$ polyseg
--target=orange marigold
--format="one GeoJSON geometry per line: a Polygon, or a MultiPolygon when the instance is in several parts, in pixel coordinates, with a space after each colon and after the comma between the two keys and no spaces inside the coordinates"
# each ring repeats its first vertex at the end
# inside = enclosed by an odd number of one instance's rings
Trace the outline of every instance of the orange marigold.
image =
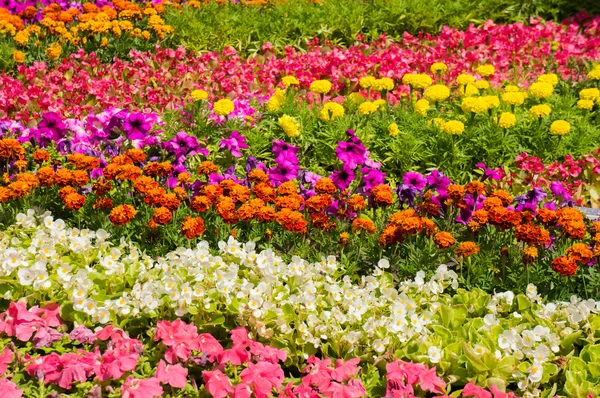
{"type": "Polygon", "coordinates": [[[97,198],[96,202],[91,206],[95,209],[111,209],[113,206],[113,201],[109,198],[101,198],[97,198]]]}
{"type": "Polygon", "coordinates": [[[583,215],[579,210],[569,207],[563,207],[556,212],[558,218],[558,222],[562,224],[568,221],[583,221],[583,215]]]}
{"type": "Polygon", "coordinates": [[[141,176],[135,180],[133,184],[133,187],[136,192],[141,194],[145,194],[152,189],[158,188],[159,187],[159,183],[155,181],[150,177],[146,176],[141,176]]]}
{"type": "Polygon", "coordinates": [[[19,159],[23,158],[25,154],[25,150],[17,140],[12,138],[4,138],[0,140],[0,161],[5,161],[11,159],[19,159]]]}
{"type": "Polygon", "coordinates": [[[185,189],[181,187],[175,187],[173,190],[173,192],[180,201],[183,201],[187,199],[188,197],[188,195],[185,189]]]}
{"type": "Polygon", "coordinates": [[[250,190],[245,186],[238,184],[236,184],[231,188],[229,196],[231,197],[231,199],[238,203],[243,203],[249,200],[250,196],[250,190]]]}
{"type": "Polygon", "coordinates": [[[307,223],[302,213],[288,209],[283,209],[277,213],[275,217],[277,222],[281,224],[284,229],[292,232],[299,233],[306,233],[307,223]]]}
{"type": "Polygon", "coordinates": [[[465,189],[462,185],[454,184],[450,184],[447,189],[447,194],[450,199],[457,201],[462,200],[463,197],[465,193],[465,189]]]}
{"type": "Polygon", "coordinates": [[[155,209],[152,218],[153,221],[160,225],[165,225],[169,223],[172,219],[172,215],[171,210],[165,207],[160,207],[155,209]]]}
{"type": "Polygon", "coordinates": [[[501,199],[496,197],[489,197],[484,200],[482,205],[484,210],[490,211],[491,210],[498,207],[504,207],[501,199]]]}
{"type": "Polygon", "coordinates": [[[348,206],[352,211],[357,212],[361,211],[365,209],[367,204],[363,196],[362,195],[354,194],[348,200],[348,206]]]}
{"type": "Polygon", "coordinates": [[[352,232],[356,233],[361,231],[365,231],[370,234],[372,234],[376,232],[376,227],[374,223],[370,220],[362,218],[358,218],[354,219],[351,226],[352,232]]]}
{"type": "MultiPolygon", "coordinates": [[[[307,212],[312,213],[317,213],[322,212],[332,204],[332,199],[330,195],[326,194],[321,194],[311,197],[305,201],[305,208],[307,212]]],[[[276,204],[277,206],[277,199],[276,204]]]]}
{"type": "Polygon", "coordinates": [[[481,226],[481,225],[485,225],[488,221],[489,214],[486,210],[480,209],[481,210],[477,210],[472,213],[472,220],[481,226]]]}
{"type": "Polygon", "coordinates": [[[200,175],[208,176],[212,173],[216,173],[219,169],[217,165],[210,161],[203,161],[197,169],[197,173],[200,175]]]}
{"type": "Polygon", "coordinates": [[[426,236],[431,237],[438,233],[438,228],[434,221],[428,218],[422,218],[421,220],[422,230],[426,232],[424,232],[426,236]]]}
{"type": "Polygon", "coordinates": [[[371,191],[372,198],[376,205],[381,206],[387,206],[392,204],[393,200],[392,191],[389,186],[384,184],[380,184],[372,188],[371,191]]]}
{"type": "Polygon", "coordinates": [[[112,189],[112,183],[104,178],[101,178],[97,180],[92,184],[92,190],[96,195],[100,196],[105,194],[111,191],[112,189]]]}
{"type": "Polygon", "coordinates": [[[521,221],[521,217],[519,213],[513,210],[509,210],[503,207],[495,207],[488,211],[490,223],[497,226],[500,230],[505,230],[519,225],[521,221]]]}
{"type": "Polygon", "coordinates": [[[28,183],[20,181],[16,181],[11,183],[7,186],[11,199],[15,200],[26,197],[30,192],[32,187],[28,183]]]}
{"type": "Polygon", "coordinates": [[[178,196],[174,193],[167,193],[162,196],[161,200],[161,204],[162,206],[167,208],[172,211],[176,210],[180,206],[181,202],[177,197],[178,196]]]}
{"type": "Polygon", "coordinates": [[[33,157],[34,161],[39,164],[46,162],[50,160],[50,155],[47,150],[42,149],[38,149],[34,152],[33,157]]]}
{"type": "Polygon", "coordinates": [[[76,211],[83,207],[86,201],[85,197],[84,196],[79,194],[80,193],[73,192],[75,193],[70,193],[63,198],[63,202],[66,208],[70,210],[74,210],[76,211]]]}
{"type": "Polygon", "coordinates": [[[81,187],[85,185],[89,182],[89,177],[86,171],[80,170],[74,170],[72,173],[72,177],[73,185],[76,186],[81,187]]]}
{"type": "Polygon", "coordinates": [[[7,188],[1,187],[0,188],[0,203],[5,203],[9,201],[11,197],[10,192],[7,188]]]}
{"type": "Polygon", "coordinates": [[[457,257],[461,257],[466,258],[479,252],[480,251],[480,247],[475,244],[476,243],[469,241],[465,241],[467,242],[461,242],[455,250],[455,253],[457,257]]]}
{"type": "Polygon", "coordinates": [[[569,238],[574,239],[583,239],[586,234],[586,229],[585,224],[581,221],[567,221],[565,222],[561,222],[562,227],[564,232],[569,238]]]}
{"type": "Polygon", "coordinates": [[[536,260],[538,257],[538,249],[535,247],[528,247],[524,249],[523,254],[523,261],[525,264],[529,264],[536,260]]]}
{"type": "Polygon", "coordinates": [[[315,191],[319,194],[326,194],[333,195],[336,191],[337,190],[335,185],[330,178],[320,178],[315,185],[315,191]]]}
{"type": "Polygon", "coordinates": [[[500,199],[502,203],[503,206],[507,206],[513,201],[513,197],[508,192],[499,189],[494,191],[490,194],[490,197],[494,197],[500,199]]]}
{"type": "Polygon", "coordinates": [[[271,222],[275,220],[276,213],[275,209],[269,206],[264,206],[256,211],[256,217],[259,221],[264,222],[271,222]]]}
{"type": "Polygon", "coordinates": [[[549,232],[543,228],[536,225],[530,224],[524,224],[517,226],[514,233],[517,240],[518,241],[527,243],[528,245],[535,246],[549,245],[551,241],[549,232]]]}
{"type": "Polygon", "coordinates": [[[113,208],[110,213],[109,218],[112,223],[117,226],[128,224],[138,212],[133,206],[129,205],[120,205],[113,208]]]}
{"type": "Polygon", "coordinates": [[[253,183],[267,183],[269,180],[268,176],[263,170],[259,169],[252,169],[248,174],[248,180],[253,183]]]}
{"type": "Polygon", "coordinates": [[[298,193],[298,189],[294,181],[288,181],[283,183],[277,188],[278,195],[294,195],[298,193]]]}
{"type": "Polygon", "coordinates": [[[31,173],[20,173],[22,174],[17,174],[16,179],[16,181],[21,182],[28,184],[30,188],[34,189],[39,187],[40,183],[39,179],[33,174],[31,173]]]}
{"type": "Polygon", "coordinates": [[[73,185],[74,181],[74,179],[72,171],[64,168],[60,168],[56,173],[56,183],[60,186],[62,186],[73,185]]]}
{"type": "Polygon", "coordinates": [[[447,249],[454,245],[456,242],[454,237],[450,233],[446,232],[438,232],[434,237],[434,243],[441,249],[447,249]]]}
{"type": "Polygon", "coordinates": [[[280,196],[275,199],[274,203],[277,209],[279,210],[283,209],[298,210],[300,209],[303,203],[303,198],[299,195],[293,195],[280,196]]]}
{"type": "Polygon", "coordinates": [[[146,155],[142,150],[134,148],[132,148],[127,151],[125,155],[130,158],[133,162],[140,163],[146,160],[146,155]]]}
{"type": "Polygon", "coordinates": [[[190,202],[190,207],[192,211],[200,213],[203,212],[207,211],[212,207],[212,203],[210,199],[206,196],[202,195],[198,195],[198,196],[193,197],[190,202]]]}
{"type": "Polygon", "coordinates": [[[205,231],[205,225],[203,219],[199,217],[189,217],[189,216],[184,219],[182,226],[181,233],[188,239],[194,239],[202,235],[205,231]]]}
{"type": "Polygon", "coordinates": [[[349,234],[346,232],[344,232],[340,234],[340,244],[345,245],[347,245],[349,240],[349,234]]]}
{"type": "Polygon", "coordinates": [[[274,201],[276,197],[276,190],[267,183],[257,183],[253,188],[252,192],[258,197],[264,201],[268,203],[274,201]]]}
{"type": "Polygon", "coordinates": [[[480,181],[471,181],[465,185],[465,189],[468,193],[475,194],[485,194],[486,190],[486,188],[484,184],[480,181]]]}
{"type": "Polygon", "coordinates": [[[537,215],[536,216],[537,220],[544,224],[548,226],[556,223],[558,219],[557,213],[554,211],[549,209],[543,208],[542,208],[537,211],[537,215]]]}
{"type": "Polygon", "coordinates": [[[210,184],[203,187],[205,188],[202,191],[203,194],[208,197],[211,201],[215,202],[216,199],[223,195],[223,187],[222,189],[220,185],[210,184]]]}
{"type": "Polygon", "coordinates": [[[577,269],[577,265],[574,259],[571,259],[565,256],[561,256],[554,259],[552,265],[553,270],[563,277],[572,276],[576,274],[577,269]]]}
{"type": "Polygon", "coordinates": [[[190,174],[186,172],[180,172],[177,177],[178,183],[184,184],[188,184],[192,182],[192,178],[190,174]]]}
{"type": "Polygon", "coordinates": [[[593,256],[593,251],[585,244],[581,243],[577,243],[567,249],[566,254],[568,257],[574,260],[583,264],[586,264],[590,262],[593,256]]]}
{"type": "Polygon", "coordinates": [[[248,204],[243,204],[238,208],[237,213],[239,218],[244,221],[249,221],[253,219],[256,213],[256,211],[252,205],[248,204]]]}

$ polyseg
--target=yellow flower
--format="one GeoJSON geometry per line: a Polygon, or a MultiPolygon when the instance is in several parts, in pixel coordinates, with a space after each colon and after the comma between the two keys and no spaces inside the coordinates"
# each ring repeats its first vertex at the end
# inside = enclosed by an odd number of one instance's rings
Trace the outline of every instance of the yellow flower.
{"type": "Polygon", "coordinates": [[[377,110],[378,109],[382,106],[386,104],[386,100],[382,99],[378,99],[374,101],[373,100],[373,104],[377,106],[377,110]]]}
{"type": "Polygon", "coordinates": [[[537,81],[540,82],[544,82],[550,84],[554,86],[558,84],[559,79],[557,75],[553,73],[549,73],[551,74],[543,74],[538,77],[537,81]]]}
{"type": "Polygon", "coordinates": [[[108,38],[104,37],[102,37],[100,47],[107,47],[109,43],[108,38]]]}
{"type": "Polygon", "coordinates": [[[416,89],[423,89],[428,87],[432,85],[432,81],[431,77],[425,74],[416,74],[411,80],[411,86],[416,89]]]}
{"type": "Polygon", "coordinates": [[[587,100],[593,100],[591,101],[598,99],[600,96],[600,90],[597,88],[590,88],[588,89],[582,89],[579,94],[580,99],[587,100]]]}
{"type": "Polygon", "coordinates": [[[374,91],[378,92],[384,90],[389,91],[393,89],[394,87],[394,82],[391,78],[383,77],[385,78],[377,79],[372,83],[372,87],[374,91]]]}
{"type": "Polygon", "coordinates": [[[21,46],[26,46],[29,40],[30,36],[28,32],[24,30],[23,31],[19,31],[14,37],[15,42],[21,46]]]}
{"type": "Polygon", "coordinates": [[[361,94],[357,92],[356,92],[349,94],[348,98],[351,102],[355,104],[359,104],[365,101],[365,97],[361,94]]]}
{"type": "Polygon", "coordinates": [[[488,105],[488,109],[499,107],[500,103],[498,96],[493,95],[490,95],[481,97],[488,105]]]}
{"type": "Polygon", "coordinates": [[[577,102],[577,108],[581,109],[590,110],[594,107],[594,102],[595,101],[591,100],[582,99],[577,102]]]}
{"type": "Polygon", "coordinates": [[[505,93],[501,95],[502,102],[511,105],[522,105],[524,102],[525,98],[523,94],[524,93],[511,91],[505,93]]]}
{"type": "Polygon", "coordinates": [[[288,137],[292,138],[300,136],[300,125],[298,121],[293,117],[288,115],[284,115],[277,120],[280,126],[284,131],[288,137]]]}
{"type": "Polygon", "coordinates": [[[530,109],[530,113],[533,117],[538,118],[544,117],[549,116],[552,110],[549,106],[545,104],[541,104],[541,105],[532,106],[530,109]]]}
{"type": "Polygon", "coordinates": [[[428,122],[428,126],[432,126],[433,125],[439,128],[441,128],[445,123],[445,121],[441,118],[434,118],[428,122]]]}
{"type": "Polygon", "coordinates": [[[25,54],[22,52],[18,50],[15,50],[13,53],[13,60],[17,63],[24,63],[25,61],[25,54]]]}
{"type": "Polygon", "coordinates": [[[505,88],[505,92],[519,92],[520,90],[520,88],[518,86],[514,85],[507,85],[505,88]]]}
{"type": "Polygon", "coordinates": [[[497,122],[497,125],[502,128],[509,128],[513,127],[516,123],[516,117],[513,113],[509,112],[502,112],[501,116],[500,117],[497,122]]]}
{"type": "Polygon", "coordinates": [[[446,64],[442,62],[437,62],[433,64],[432,64],[430,68],[430,71],[435,74],[440,73],[440,74],[446,72],[448,68],[446,64]]]}
{"type": "Polygon", "coordinates": [[[234,105],[232,101],[226,98],[220,100],[215,103],[214,104],[213,109],[215,114],[221,116],[225,116],[230,114],[234,109],[234,105]]]}
{"type": "Polygon", "coordinates": [[[442,131],[443,131],[448,134],[453,135],[459,135],[463,133],[464,131],[464,124],[461,122],[457,120],[451,120],[449,121],[444,123],[441,127],[442,131]]]}
{"type": "Polygon", "coordinates": [[[600,66],[596,65],[587,75],[588,79],[593,80],[600,80],[600,66]]]}
{"type": "Polygon", "coordinates": [[[556,120],[551,124],[550,128],[550,132],[554,135],[560,135],[560,136],[568,134],[570,130],[570,125],[567,121],[561,120],[556,120]]]}
{"type": "Polygon", "coordinates": [[[375,81],[376,81],[375,77],[371,76],[367,76],[360,79],[359,82],[360,86],[365,89],[372,87],[375,81]]]}
{"type": "Polygon", "coordinates": [[[475,87],[479,89],[484,90],[488,89],[490,86],[488,81],[486,80],[479,80],[474,83],[475,87]]]}
{"type": "Polygon", "coordinates": [[[425,99],[421,99],[416,102],[415,107],[415,112],[420,115],[425,117],[429,108],[429,102],[425,99]]]}
{"type": "Polygon", "coordinates": [[[57,60],[60,56],[62,52],[62,47],[57,43],[52,43],[46,50],[46,54],[50,60],[57,60]]]}
{"type": "Polygon", "coordinates": [[[317,80],[315,81],[314,81],[310,84],[309,91],[314,93],[321,94],[325,94],[329,92],[332,88],[332,83],[326,80],[317,80]]]}
{"type": "Polygon", "coordinates": [[[467,84],[465,87],[463,95],[467,97],[472,96],[478,95],[479,94],[479,90],[477,88],[474,84],[467,84]]]}
{"type": "Polygon", "coordinates": [[[414,80],[417,75],[412,73],[406,73],[402,78],[402,83],[405,85],[412,85],[413,80],[414,80]]]}
{"type": "Polygon", "coordinates": [[[494,66],[492,65],[481,65],[476,68],[476,72],[480,74],[481,76],[486,77],[494,74],[495,70],[494,66]]]}
{"type": "Polygon", "coordinates": [[[208,93],[204,90],[200,90],[196,89],[198,90],[193,90],[191,93],[192,98],[196,101],[203,101],[207,99],[208,97],[208,93]]]}
{"type": "Polygon", "coordinates": [[[390,136],[394,137],[398,135],[399,133],[399,128],[397,124],[395,123],[391,123],[388,127],[388,132],[390,136]]]}
{"type": "Polygon", "coordinates": [[[299,82],[296,77],[292,76],[286,76],[282,78],[282,82],[285,87],[286,88],[287,88],[292,85],[299,85],[299,82]]]}
{"type": "Polygon", "coordinates": [[[424,92],[424,98],[428,101],[433,103],[443,101],[447,99],[450,95],[450,90],[446,85],[437,84],[427,88],[424,92]]]}
{"type": "Polygon", "coordinates": [[[148,40],[150,38],[151,34],[146,30],[144,30],[141,34],[141,35],[144,40],[148,40]]]}
{"type": "Polygon", "coordinates": [[[549,83],[543,82],[537,82],[532,84],[529,88],[528,92],[532,97],[540,99],[544,99],[549,97],[553,94],[554,90],[553,86],[549,83]]]}
{"type": "Polygon", "coordinates": [[[459,85],[464,85],[473,84],[475,80],[473,76],[469,74],[463,73],[456,78],[456,80],[459,85]]]}
{"type": "Polygon", "coordinates": [[[268,111],[273,112],[279,110],[285,101],[285,93],[282,89],[276,88],[276,90],[274,94],[268,101],[266,107],[268,111]]]}
{"type": "Polygon", "coordinates": [[[462,100],[461,109],[465,112],[482,113],[486,112],[489,108],[488,103],[481,97],[468,97],[462,100]]]}
{"type": "Polygon", "coordinates": [[[377,111],[378,107],[375,103],[368,101],[361,103],[358,109],[359,113],[366,115],[372,114],[373,113],[377,111]]]}
{"type": "Polygon", "coordinates": [[[345,113],[344,107],[338,103],[330,101],[326,103],[320,111],[320,115],[321,119],[326,120],[334,120],[343,117],[345,113]]]}

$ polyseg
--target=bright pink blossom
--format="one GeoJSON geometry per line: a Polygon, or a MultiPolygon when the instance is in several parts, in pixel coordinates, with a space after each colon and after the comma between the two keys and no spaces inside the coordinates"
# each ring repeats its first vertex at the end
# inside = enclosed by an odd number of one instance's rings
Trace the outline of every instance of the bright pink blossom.
{"type": "Polygon", "coordinates": [[[188,370],[184,368],[180,365],[168,365],[162,360],[160,360],[155,374],[155,377],[162,383],[171,385],[172,387],[181,388],[185,388],[187,382],[188,370]]]}
{"type": "Polygon", "coordinates": [[[279,365],[268,362],[260,362],[256,364],[250,362],[247,368],[242,371],[240,375],[241,380],[252,388],[257,398],[262,398],[272,396],[272,389],[278,390],[281,387],[284,377],[283,371],[279,365]]]}
{"type": "Polygon", "coordinates": [[[0,390],[2,398],[21,398],[23,395],[23,391],[18,388],[16,384],[11,381],[4,378],[0,378],[0,390]]]}
{"type": "Polygon", "coordinates": [[[164,392],[159,380],[157,378],[153,377],[146,379],[137,379],[129,376],[121,388],[122,398],[149,398],[160,397],[164,392]]]}
{"type": "Polygon", "coordinates": [[[228,377],[219,370],[215,370],[213,371],[203,371],[202,374],[205,384],[205,389],[215,398],[223,398],[234,392],[234,389],[228,377]]]}

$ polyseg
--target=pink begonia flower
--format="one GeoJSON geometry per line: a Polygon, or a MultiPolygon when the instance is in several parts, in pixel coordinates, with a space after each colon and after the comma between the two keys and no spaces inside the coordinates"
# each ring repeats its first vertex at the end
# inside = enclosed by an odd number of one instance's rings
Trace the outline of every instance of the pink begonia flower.
{"type": "Polygon", "coordinates": [[[352,379],[352,384],[345,385],[337,382],[331,382],[327,388],[322,391],[323,397],[340,398],[358,398],[366,396],[366,390],[360,381],[356,379],[352,379]]]}
{"type": "Polygon", "coordinates": [[[294,387],[292,382],[290,382],[280,391],[279,396],[279,398],[296,398],[296,394],[294,394],[294,387]]]}
{"type": "Polygon", "coordinates": [[[153,398],[162,396],[164,391],[160,384],[160,382],[157,378],[153,377],[146,379],[137,379],[129,376],[121,388],[122,398],[153,398]]]}
{"type": "Polygon", "coordinates": [[[46,375],[51,374],[60,366],[60,356],[56,353],[51,353],[51,354],[44,356],[36,358],[26,357],[24,361],[29,362],[26,366],[25,370],[30,376],[42,380],[46,380],[46,375]]]}
{"type": "Polygon", "coordinates": [[[331,374],[332,378],[336,381],[341,382],[348,380],[357,374],[359,370],[358,364],[360,363],[360,358],[354,358],[347,361],[343,361],[342,359],[337,359],[335,363],[335,368],[331,374]]]}
{"type": "Polygon", "coordinates": [[[248,336],[248,332],[245,328],[241,327],[236,328],[230,331],[232,342],[233,340],[233,346],[241,346],[246,347],[250,346],[251,342],[251,341],[248,336]]]}
{"type": "Polygon", "coordinates": [[[11,381],[4,378],[0,378],[0,391],[2,398],[21,398],[23,395],[23,391],[18,388],[16,384],[11,381]]]}
{"type": "Polygon", "coordinates": [[[236,385],[234,388],[233,398],[251,398],[252,394],[252,390],[247,384],[243,383],[236,385]]]}
{"type": "Polygon", "coordinates": [[[192,324],[187,324],[179,319],[172,322],[166,321],[159,321],[157,324],[157,331],[154,337],[155,341],[161,340],[163,344],[169,347],[165,354],[165,359],[172,364],[176,362],[180,359],[185,360],[189,359],[192,350],[199,350],[199,344],[197,330],[196,326],[192,324]]]}
{"type": "Polygon", "coordinates": [[[331,364],[331,360],[329,358],[322,360],[314,356],[310,356],[307,360],[308,365],[301,371],[308,374],[302,378],[302,384],[306,386],[318,385],[320,389],[325,389],[331,381],[331,377],[332,369],[328,368],[331,364]]]}
{"type": "Polygon", "coordinates": [[[284,373],[280,365],[267,362],[260,362],[258,363],[249,363],[247,368],[243,370],[240,374],[242,381],[252,388],[257,398],[262,398],[272,396],[272,389],[279,390],[284,379],[284,373]]]}
{"type": "Polygon", "coordinates": [[[15,336],[22,341],[29,341],[31,337],[41,323],[41,319],[34,313],[28,310],[25,302],[10,302],[8,310],[0,314],[0,333],[4,332],[6,334],[10,337],[15,336]]]}
{"type": "Polygon", "coordinates": [[[228,377],[219,370],[214,371],[203,371],[202,374],[205,384],[205,389],[215,398],[224,398],[235,391],[228,377]]]}
{"type": "Polygon", "coordinates": [[[168,365],[162,360],[160,360],[156,371],[155,376],[161,383],[168,384],[176,388],[185,388],[187,382],[188,370],[184,368],[180,365],[168,365]]]}
{"type": "Polygon", "coordinates": [[[299,398],[320,398],[320,396],[318,392],[311,387],[306,385],[299,385],[294,388],[293,391],[297,396],[299,398]]]}
{"type": "Polygon", "coordinates": [[[464,388],[462,392],[462,395],[466,397],[485,398],[492,398],[492,394],[484,389],[484,388],[477,386],[472,382],[469,382],[464,388]]]}
{"type": "Polygon", "coordinates": [[[0,355],[0,374],[4,375],[10,363],[11,365],[13,358],[13,351],[7,348],[5,349],[4,349],[0,355]]]}
{"type": "Polygon", "coordinates": [[[49,346],[55,341],[60,340],[64,334],[59,332],[51,327],[43,326],[38,329],[33,338],[34,346],[36,348],[44,347],[49,346]]]}

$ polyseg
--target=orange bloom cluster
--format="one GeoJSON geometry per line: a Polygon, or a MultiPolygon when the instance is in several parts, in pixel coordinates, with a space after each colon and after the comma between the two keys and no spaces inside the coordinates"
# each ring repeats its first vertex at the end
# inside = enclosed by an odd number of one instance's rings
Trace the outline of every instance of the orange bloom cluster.
{"type": "Polygon", "coordinates": [[[171,210],[165,207],[160,207],[155,209],[153,214],[152,219],[155,223],[161,225],[165,225],[169,223],[172,219],[172,215],[171,210]]]}
{"type": "Polygon", "coordinates": [[[556,212],[558,220],[558,224],[562,227],[563,232],[570,238],[575,239],[583,239],[586,234],[586,229],[585,225],[583,221],[583,216],[581,212],[577,210],[572,208],[565,207],[560,209],[556,212]]]}
{"type": "Polygon", "coordinates": [[[456,241],[454,237],[450,233],[446,232],[438,232],[434,237],[434,243],[441,249],[447,249],[455,245],[456,241]]]}
{"type": "Polygon", "coordinates": [[[109,218],[112,223],[117,226],[125,225],[129,223],[138,212],[133,206],[129,205],[120,205],[113,208],[110,213],[109,218]]]}
{"type": "Polygon", "coordinates": [[[9,138],[0,139],[0,161],[5,161],[17,159],[23,159],[25,154],[25,149],[21,145],[16,139],[9,138]]]}
{"type": "Polygon", "coordinates": [[[352,232],[357,233],[364,231],[370,234],[372,234],[376,232],[376,227],[374,223],[370,220],[363,218],[358,218],[354,219],[351,226],[352,230],[352,232]]]}
{"type": "Polygon", "coordinates": [[[189,217],[189,216],[184,219],[183,224],[181,230],[182,235],[191,240],[197,238],[202,235],[205,231],[205,225],[203,219],[199,217],[189,217]]]}
{"type": "Polygon", "coordinates": [[[543,228],[536,225],[530,224],[524,224],[518,226],[515,230],[515,236],[517,241],[524,242],[530,245],[535,246],[549,245],[551,241],[549,231],[543,228]]]}
{"type": "Polygon", "coordinates": [[[393,200],[392,190],[389,186],[384,184],[380,184],[372,188],[370,193],[375,204],[379,206],[388,206],[392,204],[393,200]]]}
{"type": "Polygon", "coordinates": [[[455,253],[457,257],[461,257],[466,258],[472,255],[476,254],[480,251],[480,247],[475,244],[476,243],[469,241],[465,241],[467,242],[461,242],[455,250],[455,253]]]}
{"type": "Polygon", "coordinates": [[[399,243],[402,243],[407,235],[417,234],[419,232],[425,227],[426,235],[438,228],[434,224],[432,225],[427,222],[424,223],[424,220],[428,220],[417,215],[416,211],[412,209],[408,209],[394,213],[388,218],[388,223],[379,238],[380,245],[387,246],[399,243]]]}
{"type": "Polygon", "coordinates": [[[564,277],[571,276],[575,275],[578,267],[575,260],[566,256],[561,256],[554,259],[552,265],[553,270],[559,274],[564,277]]]}

